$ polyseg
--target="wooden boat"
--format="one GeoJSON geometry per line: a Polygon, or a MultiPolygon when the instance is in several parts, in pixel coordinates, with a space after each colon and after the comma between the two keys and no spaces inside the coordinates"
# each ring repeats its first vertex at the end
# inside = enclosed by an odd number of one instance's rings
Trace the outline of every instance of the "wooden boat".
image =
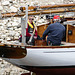
{"type": "MultiPolygon", "coordinates": [[[[63,42],[61,43],[64,45],[58,46],[46,46],[46,42],[42,43],[42,41],[40,40],[35,40],[35,46],[30,46],[18,45],[14,45],[0,44],[0,57],[3,57],[1,58],[15,65],[24,69],[26,69],[30,71],[34,72],[38,75],[50,75],[50,74],[54,75],[58,74],[56,75],[67,75],[65,74],[74,75],[75,73],[75,38],[72,37],[75,37],[75,27],[71,25],[67,25],[66,28],[66,38],[64,39],[67,39],[63,42]],[[72,34],[68,34],[69,29],[70,30],[72,31],[72,34]]],[[[43,27],[46,25],[42,25],[43,27]]],[[[40,25],[39,27],[41,27],[40,25]]]]}
{"type": "MultiPolygon", "coordinates": [[[[62,45],[58,46],[48,46],[47,47],[46,42],[42,42],[41,40],[35,40],[35,44],[34,46],[26,45],[12,45],[14,44],[10,45],[11,44],[7,45],[9,44],[0,44],[0,57],[3,57],[1,58],[15,65],[24,69],[27,69],[28,70],[36,73],[36,75],[51,75],[49,74],[54,75],[75,75],[75,37],[74,39],[75,35],[75,27],[72,25],[66,24],[68,25],[64,25],[66,29],[66,34],[64,38],[63,37],[62,45]]],[[[44,25],[41,25],[37,27],[38,35],[41,37],[44,31],[47,27],[49,25],[45,24],[42,24],[44,25]],[[42,30],[42,31],[40,30],[41,28],[42,30]]]]}

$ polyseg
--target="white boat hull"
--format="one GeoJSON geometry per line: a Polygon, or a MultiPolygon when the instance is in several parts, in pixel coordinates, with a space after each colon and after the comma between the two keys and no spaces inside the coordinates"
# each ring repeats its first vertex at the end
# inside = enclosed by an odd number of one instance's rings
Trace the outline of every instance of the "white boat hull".
{"type": "MultiPolygon", "coordinates": [[[[60,75],[63,71],[64,69],[64,73],[65,72],[69,71],[68,73],[65,73],[68,74],[69,73],[70,75],[70,68],[72,70],[71,73],[72,75],[74,73],[75,75],[75,48],[26,48],[27,52],[27,55],[23,58],[18,59],[14,59],[2,58],[5,60],[11,63],[24,69],[27,69],[34,72],[38,74],[38,75],[44,73],[43,75],[45,75],[47,74],[44,74],[48,72],[50,74],[51,72],[51,74],[55,71],[57,71],[57,74],[60,75]]],[[[66,75],[64,74],[62,74],[62,75],[66,75]]]]}
{"type": "Polygon", "coordinates": [[[42,66],[40,67],[45,66],[71,66],[75,65],[75,48],[53,48],[55,49],[49,48],[27,48],[26,51],[27,49],[27,54],[24,58],[18,59],[10,59],[4,58],[4,59],[17,65],[21,65],[32,66],[42,66]]]}

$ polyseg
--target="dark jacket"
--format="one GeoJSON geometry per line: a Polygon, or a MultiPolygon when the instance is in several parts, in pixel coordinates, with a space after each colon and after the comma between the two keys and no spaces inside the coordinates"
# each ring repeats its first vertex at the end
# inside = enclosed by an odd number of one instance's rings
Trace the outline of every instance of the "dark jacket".
{"type": "Polygon", "coordinates": [[[44,32],[43,34],[43,38],[44,40],[47,35],[48,35],[47,40],[47,44],[49,40],[52,44],[53,45],[60,45],[63,37],[64,37],[65,33],[65,27],[61,24],[59,22],[55,22],[57,23],[50,24],[44,32]]]}

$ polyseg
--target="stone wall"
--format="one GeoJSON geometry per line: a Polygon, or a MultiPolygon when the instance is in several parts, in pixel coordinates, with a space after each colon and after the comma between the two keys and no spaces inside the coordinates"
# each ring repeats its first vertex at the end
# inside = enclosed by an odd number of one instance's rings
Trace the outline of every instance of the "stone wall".
{"type": "MultiPolygon", "coordinates": [[[[1,43],[13,43],[13,39],[15,39],[15,40],[19,38],[19,36],[21,33],[21,18],[15,17],[14,18],[14,14],[11,18],[6,18],[8,19],[5,18],[1,20],[0,18],[0,39],[1,43]]],[[[40,0],[42,1],[38,0],[1,0],[0,5],[0,13],[13,12],[17,12],[21,6],[25,6],[27,4],[31,6],[31,5],[35,6],[36,5],[41,5],[56,4],[62,4],[64,1],[64,3],[69,2],[70,3],[71,1],[71,3],[75,1],[75,0],[67,0],[69,1],[65,0],[56,0],[58,1],[54,0],[40,0]]],[[[46,20],[44,15],[42,19],[39,18],[39,16],[35,16],[35,21],[37,21],[39,23],[46,23],[46,20]]],[[[18,43],[18,41],[15,42],[18,43]]]]}
{"type": "Polygon", "coordinates": [[[23,73],[29,73],[29,71],[19,68],[5,61],[0,58],[0,75],[21,75],[23,73]]]}

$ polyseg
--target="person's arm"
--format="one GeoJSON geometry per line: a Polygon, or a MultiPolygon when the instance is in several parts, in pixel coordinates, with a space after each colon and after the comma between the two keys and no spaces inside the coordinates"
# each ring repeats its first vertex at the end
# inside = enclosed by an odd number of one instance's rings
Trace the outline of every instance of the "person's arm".
{"type": "Polygon", "coordinates": [[[34,39],[37,39],[37,31],[35,29],[35,32],[34,39]]]}
{"type": "Polygon", "coordinates": [[[65,37],[66,31],[65,26],[63,32],[63,37],[65,37]]]}
{"type": "Polygon", "coordinates": [[[46,30],[45,30],[43,34],[43,38],[41,39],[45,40],[46,37],[50,31],[50,25],[49,25],[46,30]]]}

